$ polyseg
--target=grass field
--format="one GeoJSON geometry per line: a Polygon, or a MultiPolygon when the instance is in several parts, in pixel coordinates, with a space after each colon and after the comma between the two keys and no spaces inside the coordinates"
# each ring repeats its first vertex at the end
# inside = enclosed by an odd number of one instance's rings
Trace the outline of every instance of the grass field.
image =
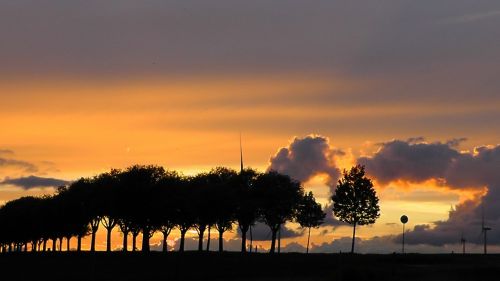
{"type": "Polygon", "coordinates": [[[500,280],[500,255],[427,255],[421,254],[393,255],[297,254],[291,253],[275,255],[264,254],[216,253],[199,253],[195,252],[177,253],[163,253],[153,252],[148,254],[136,253],[106,252],[88,253],[63,252],[61,253],[8,253],[0,255],[0,280],[7,280],[210,280],[369,280],[373,281],[384,280],[423,280],[427,281],[438,280],[500,280]]]}

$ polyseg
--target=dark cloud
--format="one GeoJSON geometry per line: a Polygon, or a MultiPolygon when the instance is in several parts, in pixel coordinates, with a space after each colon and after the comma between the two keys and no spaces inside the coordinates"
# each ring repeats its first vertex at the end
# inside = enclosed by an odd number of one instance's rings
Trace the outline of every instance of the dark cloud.
{"type": "MultiPolygon", "coordinates": [[[[241,251],[241,239],[237,238],[232,239],[224,239],[224,251],[241,251]]],[[[185,250],[190,251],[194,251],[198,250],[198,238],[186,237],[185,240],[185,250]]],[[[211,245],[210,250],[213,251],[218,251],[218,242],[219,244],[218,238],[210,238],[211,245]]],[[[168,247],[168,251],[178,250],[180,245],[180,239],[175,239],[174,244],[168,247]]],[[[162,251],[162,245],[163,244],[159,243],[155,245],[151,245],[151,250],[156,251],[162,251]]],[[[207,240],[208,239],[204,239],[204,250],[206,246],[207,240]]]]}
{"type": "Polygon", "coordinates": [[[326,215],[323,224],[321,225],[322,227],[327,226],[334,226],[332,227],[345,226],[349,224],[342,222],[336,219],[333,213],[333,204],[330,200],[329,202],[330,203],[326,205],[323,210],[325,213],[326,215]]]}
{"type": "Polygon", "coordinates": [[[467,138],[456,138],[449,140],[445,143],[448,145],[452,147],[456,147],[460,145],[463,142],[467,141],[467,138]]]}
{"type": "MultiPolygon", "coordinates": [[[[394,253],[400,253],[402,245],[394,236],[383,236],[379,237],[375,237],[368,239],[356,238],[356,253],[379,253],[383,254],[394,253]]],[[[458,240],[454,240],[449,243],[439,246],[424,244],[410,244],[406,243],[405,248],[405,252],[410,253],[448,253],[461,251],[461,247],[458,240]]],[[[320,244],[313,243],[309,252],[318,253],[330,253],[349,252],[350,250],[352,241],[350,237],[343,237],[338,239],[335,239],[331,242],[327,242],[320,244]]],[[[468,245],[468,252],[480,252],[480,247],[473,245],[468,245]]]]}
{"type": "MultiPolygon", "coordinates": [[[[20,160],[5,158],[0,158],[0,168],[8,168],[10,167],[19,168],[29,173],[33,173],[38,171],[38,167],[35,165],[29,162],[20,160]]],[[[7,154],[9,153],[5,153],[3,154],[7,154]]]]}
{"type": "Polygon", "coordinates": [[[11,150],[7,149],[0,149],[0,155],[11,155],[15,153],[11,150]]]}
{"type": "Polygon", "coordinates": [[[26,190],[39,187],[41,188],[52,187],[56,187],[68,184],[69,181],[59,179],[51,178],[47,178],[35,176],[27,176],[29,177],[11,178],[7,178],[0,182],[0,185],[12,185],[26,190]]]}
{"type": "MultiPolygon", "coordinates": [[[[335,163],[334,156],[344,156],[344,152],[331,146],[327,137],[316,135],[310,135],[303,138],[295,137],[288,147],[283,147],[271,158],[268,170],[274,170],[287,175],[302,182],[306,182],[314,176],[320,174],[328,175],[325,183],[330,187],[330,194],[333,193],[338,177],[339,178],[340,172],[335,163]]],[[[323,226],[338,226],[344,224],[333,217],[332,207],[329,203],[324,210],[326,215],[323,226]]]]}
{"type": "Polygon", "coordinates": [[[497,28],[500,16],[490,11],[500,11],[500,4],[492,1],[481,1],[447,0],[430,4],[425,1],[342,1],[317,0],[312,4],[294,0],[278,3],[260,0],[250,1],[219,0],[208,3],[187,0],[176,1],[140,2],[125,0],[119,6],[100,1],[2,1],[0,8],[0,33],[4,36],[0,52],[3,72],[41,72],[86,75],[97,77],[101,75],[158,74],[162,75],[181,72],[295,69],[364,73],[420,72],[456,63],[466,63],[473,59],[491,64],[490,58],[497,56],[500,32],[497,28]],[[460,20],[461,25],[441,24],[452,19],[477,19],[481,14],[486,20],[460,20]]]}
{"type": "MultiPolygon", "coordinates": [[[[271,232],[269,227],[263,223],[256,223],[252,228],[252,236],[254,241],[270,241],[271,239],[271,232]]],[[[302,236],[304,232],[302,229],[296,230],[290,228],[286,225],[283,225],[281,229],[281,237],[282,239],[298,237],[302,236]]],[[[238,235],[241,235],[241,232],[238,227],[237,233],[238,231],[238,235]]],[[[247,233],[247,238],[250,239],[250,232],[247,233]]]]}
{"type": "Polygon", "coordinates": [[[328,138],[317,135],[311,135],[303,138],[295,137],[288,147],[282,147],[270,160],[270,164],[267,170],[273,170],[287,175],[299,181],[304,182],[319,174],[326,174],[331,182],[336,182],[340,173],[334,162],[334,155],[343,154],[340,150],[335,149],[331,147],[328,138]]]}
{"type": "MultiPolygon", "coordinates": [[[[472,152],[459,152],[455,147],[458,141],[453,141],[445,143],[413,143],[395,140],[383,144],[380,150],[371,157],[363,157],[358,159],[359,163],[366,165],[367,172],[382,184],[399,179],[415,182],[420,182],[430,179],[440,179],[443,184],[452,188],[473,188],[478,190],[487,189],[486,195],[459,204],[450,212],[447,220],[434,222],[433,225],[419,225],[407,234],[407,240],[410,245],[427,244],[437,246],[456,243],[463,234],[469,242],[478,244],[482,243],[481,228],[483,215],[485,219],[485,224],[493,229],[490,233],[490,243],[500,245],[500,192],[500,145],[478,147],[472,152]]],[[[400,235],[395,239],[401,239],[400,235]]]]}
{"type": "Polygon", "coordinates": [[[460,153],[452,148],[448,144],[439,142],[433,143],[414,143],[414,141],[406,141],[394,140],[386,143],[383,143],[379,151],[372,157],[362,157],[358,159],[358,163],[365,165],[368,173],[376,178],[378,182],[385,184],[393,180],[399,180],[399,179],[416,182],[423,181],[434,178],[440,179],[444,177],[448,168],[455,159],[460,156],[460,153]]]}

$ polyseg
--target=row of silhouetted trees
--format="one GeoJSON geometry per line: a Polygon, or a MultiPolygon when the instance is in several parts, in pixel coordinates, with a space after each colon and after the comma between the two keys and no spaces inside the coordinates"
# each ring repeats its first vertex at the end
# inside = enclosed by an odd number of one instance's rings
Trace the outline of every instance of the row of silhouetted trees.
{"type": "Polygon", "coordinates": [[[91,235],[90,251],[95,251],[96,233],[100,227],[106,228],[107,236],[107,251],[111,251],[111,231],[117,227],[123,234],[123,250],[127,251],[130,236],[133,250],[137,250],[136,237],[142,233],[142,251],[149,251],[150,247],[149,239],[158,231],[163,234],[163,251],[167,251],[167,238],[173,229],[178,229],[180,233],[179,251],[184,251],[185,236],[188,230],[195,229],[199,236],[198,250],[204,250],[203,242],[206,232],[208,236],[206,250],[210,248],[210,231],[215,230],[219,238],[219,251],[223,251],[223,234],[237,226],[241,230],[241,251],[245,252],[247,248],[247,233],[256,222],[262,222],[269,226],[272,235],[270,253],[274,252],[278,233],[282,225],[293,220],[305,228],[318,227],[326,216],[311,193],[305,193],[301,183],[276,172],[259,173],[251,169],[245,169],[239,172],[221,167],[193,176],[184,176],[174,171],[169,171],[159,166],[142,166],[136,165],[123,170],[113,170],[98,175],[92,178],[82,178],[67,186],[59,187],[55,195],[40,197],[24,197],[6,203],[0,210],[0,246],[3,251],[28,251],[28,245],[31,251],[45,251],[49,248],[54,249],[61,249],[64,238],[69,251],[70,238],[77,238],[77,251],[82,251],[81,242],[83,237],[91,235]]]}

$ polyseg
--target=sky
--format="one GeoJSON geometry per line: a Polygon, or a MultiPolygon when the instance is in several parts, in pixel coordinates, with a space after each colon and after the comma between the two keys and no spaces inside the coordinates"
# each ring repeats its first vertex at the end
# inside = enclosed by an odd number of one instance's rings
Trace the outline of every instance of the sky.
{"type": "MultiPolygon", "coordinates": [[[[55,186],[82,177],[135,164],[158,164],[190,175],[217,166],[239,167],[239,134],[243,134],[244,164],[261,170],[275,169],[300,180],[325,205],[342,170],[358,163],[365,165],[380,198],[381,216],[375,225],[359,228],[359,252],[392,252],[400,250],[401,214],[408,214],[407,234],[408,250],[418,252],[457,252],[462,234],[469,241],[471,251],[480,251],[482,213],[491,231],[491,251],[500,252],[500,141],[500,2],[479,0],[399,1],[237,1],[27,1],[0,1],[0,203],[27,195],[52,194],[55,186]]],[[[326,226],[313,230],[313,252],[336,252],[349,250],[351,229],[329,218],[326,226]]],[[[291,223],[283,246],[289,251],[302,251],[305,239],[302,230],[291,223]]],[[[237,233],[235,229],[226,239],[237,250],[237,233]]],[[[262,228],[262,247],[267,248],[266,228],[262,228]]],[[[119,245],[120,234],[115,232],[114,240],[119,245]]],[[[175,248],[176,234],[169,243],[175,248]]]]}

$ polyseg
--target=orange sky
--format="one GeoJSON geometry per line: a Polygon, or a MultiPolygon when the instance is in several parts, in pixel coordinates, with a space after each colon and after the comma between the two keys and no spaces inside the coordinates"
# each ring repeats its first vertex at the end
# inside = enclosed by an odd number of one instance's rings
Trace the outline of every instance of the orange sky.
{"type": "MultiPolygon", "coordinates": [[[[371,131],[366,127],[356,128],[359,119],[387,120],[391,118],[402,118],[410,113],[413,117],[462,114],[493,109],[496,104],[462,106],[440,110],[434,105],[392,105],[373,107],[361,104],[347,107],[321,104],[308,105],[321,91],[338,92],[340,97],[373,87],[373,81],[354,81],[321,76],[277,75],[261,77],[212,77],[174,80],[124,81],[107,83],[67,81],[38,81],[27,83],[3,83],[1,92],[8,94],[0,105],[0,118],[2,122],[1,148],[12,149],[14,158],[32,163],[39,167],[38,175],[71,180],[81,176],[90,176],[112,168],[122,168],[135,163],[158,164],[190,174],[219,165],[237,168],[239,160],[239,131],[243,134],[245,164],[265,171],[271,157],[280,147],[287,146],[293,136],[304,136],[310,133],[320,133],[330,137],[331,145],[346,150],[347,154],[337,159],[340,168],[348,168],[357,156],[373,153],[377,148],[375,143],[394,138],[393,127],[385,122],[386,130],[371,131]],[[328,120],[330,124],[316,124],[317,119],[328,120]],[[341,130],[339,134],[328,125],[341,130]]],[[[434,182],[417,185],[398,183],[377,187],[381,200],[382,216],[374,227],[361,228],[357,234],[363,238],[398,233],[398,217],[403,213],[412,217],[408,226],[446,219],[449,209],[471,194],[466,191],[458,192],[445,188],[437,188],[434,182]]],[[[313,191],[322,205],[328,202],[329,190],[323,177],[317,177],[304,184],[306,188],[313,191]]],[[[0,196],[1,201],[26,195],[50,193],[52,189],[36,189],[25,191],[12,187],[3,187],[0,196]]],[[[313,231],[313,241],[318,243],[349,235],[351,230],[345,226],[320,236],[318,231],[313,231]]],[[[2,177],[27,176],[25,170],[7,167],[0,170],[2,177]]],[[[453,132],[435,131],[435,136],[444,138],[453,136],[453,132]]],[[[404,125],[397,128],[401,136],[412,136],[404,125]]],[[[485,140],[479,136],[468,144],[485,140]]],[[[115,241],[121,240],[116,232],[115,241]]]]}
{"type": "MultiPolygon", "coordinates": [[[[141,2],[125,0],[119,6],[100,1],[82,1],[43,3],[36,1],[8,1],[0,3],[0,154],[0,180],[31,175],[69,180],[135,164],[157,164],[191,174],[218,166],[239,167],[239,133],[243,136],[244,164],[265,171],[271,158],[281,147],[287,147],[294,138],[315,134],[327,137],[332,147],[346,152],[335,159],[339,168],[348,168],[359,156],[372,156],[384,141],[422,137],[431,142],[467,137],[456,149],[471,152],[475,147],[500,144],[499,48],[500,40],[500,4],[489,1],[475,1],[474,5],[463,1],[446,0],[431,4],[420,1],[344,1],[286,2],[220,0],[209,3],[178,1],[141,2]]],[[[458,189],[440,185],[435,179],[417,183],[398,181],[376,186],[381,202],[382,216],[374,227],[362,227],[358,233],[361,238],[400,233],[399,216],[404,213],[410,216],[409,227],[446,220],[450,209],[468,199],[477,201],[483,186],[458,189]]],[[[0,184],[0,202],[27,195],[38,195],[52,192],[51,188],[27,190],[0,184]]],[[[304,184],[325,204],[330,194],[323,175],[319,175],[304,184]]],[[[312,242],[319,243],[351,235],[350,228],[342,227],[324,233],[315,229],[312,242]]]]}

